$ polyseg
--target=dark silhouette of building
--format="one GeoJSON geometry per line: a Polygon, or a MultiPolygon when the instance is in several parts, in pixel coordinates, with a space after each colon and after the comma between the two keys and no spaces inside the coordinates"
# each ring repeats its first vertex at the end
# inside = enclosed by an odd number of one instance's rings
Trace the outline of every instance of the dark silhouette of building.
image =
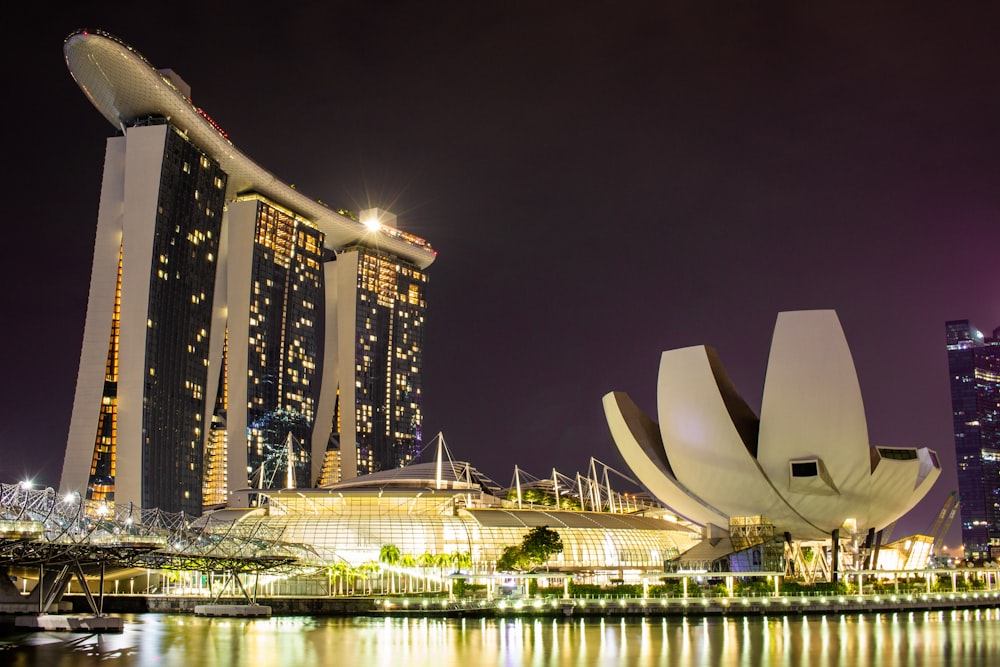
{"type": "Polygon", "coordinates": [[[1000,409],[1000,329],[994,329],[992,337],[986,337],[966,320],[946,321],[946,340],[950,381],[963,547],[966,561],[994,560],[1000,555],[1000,425],[997,420],[1000,409]]]}

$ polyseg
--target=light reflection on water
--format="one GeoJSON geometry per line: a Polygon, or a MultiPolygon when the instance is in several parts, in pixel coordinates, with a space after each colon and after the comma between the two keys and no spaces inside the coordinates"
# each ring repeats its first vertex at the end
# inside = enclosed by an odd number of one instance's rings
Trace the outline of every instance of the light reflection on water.
{"type": "Polygon", "coordinates": [[[169,667],[191,667],[231,665],[323,665],[335,663],[370,667],[562,667],[594,665],[746,666],[879,667],[1000,664],[1000,609],[956,611],[812,616],[654,618],[625,620],[613,618],[537,619],[280,617],[242,620],[154,614],[125,615],[125,631],[120,634],[22,633],[0,636],[0,664],[80,666],[89,665],[161,665],[169,667]]]}

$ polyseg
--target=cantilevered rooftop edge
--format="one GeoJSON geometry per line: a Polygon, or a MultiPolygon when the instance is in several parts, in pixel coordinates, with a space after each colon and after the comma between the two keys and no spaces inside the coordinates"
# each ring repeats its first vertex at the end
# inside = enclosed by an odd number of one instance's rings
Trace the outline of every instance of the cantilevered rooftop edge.
{"type": "Polygon", "coordinates": [[[154,67],[145,57],[116,37],[98,30],[83,30],[72,33],[64,42],[64,53],[67,66],[74,79],[101,114],[116,128],[121,130],[144,118],[163,117],[221,165],[228,176],[226,199],[230,200],[242,193],[255,192],[304,216],[324,233],[326,246],[335,251],[346,246],[360,245],[386,251],[425,270],[435,259],[437,254],[425,240],[389,227],[372,230],[365,225],[333,210],[296,190],[243,154],[169,77],[154,67]]]}

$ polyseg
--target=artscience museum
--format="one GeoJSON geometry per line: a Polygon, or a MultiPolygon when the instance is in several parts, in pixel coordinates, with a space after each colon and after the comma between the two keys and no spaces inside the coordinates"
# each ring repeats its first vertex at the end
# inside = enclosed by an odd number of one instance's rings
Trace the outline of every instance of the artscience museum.
{"type": "Polygon", "coordinates": [[[929,491],[941,472],[937,454],[928,448],[871,446],[858,378],[848,345],[837,315],[831,310],[780,312],[775,326],[759,415],[755,413],[737,391],[714,349],[704,345],[666,351],[661,355],[657,387],[657,418],[646,415],[624,391],[609,392],[603,399],[605,414],[615,443],[633,473],[656,498],[684,518],[704,527],[705,535],[746,534],[747,525],[762,526],[789,543],[814,540],[832,541],[835,550],[842,539],[871,546],[879,531],[909,511],[929,491]]]}

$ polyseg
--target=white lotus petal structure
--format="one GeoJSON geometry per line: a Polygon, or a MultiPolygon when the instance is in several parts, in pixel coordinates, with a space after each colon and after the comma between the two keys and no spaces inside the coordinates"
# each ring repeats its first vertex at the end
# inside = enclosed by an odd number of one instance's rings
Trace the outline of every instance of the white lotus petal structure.
{"type": "Polygon", "coordinates": [[[931,488],[941,472],[937,454],[928,448],[870,447],[861,392],[850,351],[835,310],[779,312],[773,336],[759,418],[736,391],[712,347],[696,346],[663,352],[657,382],[658,423],[643,413],[625,393],[615,391],[602,398],[611,435],[628,466],[651,494],[680,515],[697,524],[727,529],[731,518],[762,516],[796,540],[828,539],[835,530],[847,529],[855,533],[882,529],[910,510],[931,488]]]}

